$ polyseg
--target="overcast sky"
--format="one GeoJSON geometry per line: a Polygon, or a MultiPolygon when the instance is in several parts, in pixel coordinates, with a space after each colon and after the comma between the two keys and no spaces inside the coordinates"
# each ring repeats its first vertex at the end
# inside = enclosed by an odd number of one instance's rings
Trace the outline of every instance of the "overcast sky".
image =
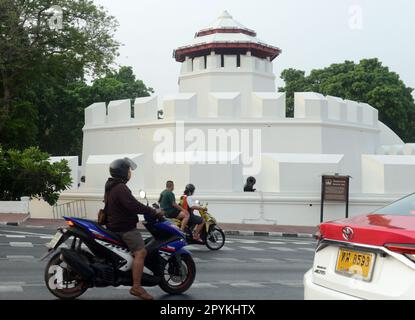
{"type": "Polygon", "coordinates": [[[408,86],[415,87],[415,1],[410,0],[253,0],[121,0],[95,0],[116,17],[120,25],[115,37],[123,44],[117,64],[132,66],[136,75],[161,96],[178,92],[177,79],[181,65],[172,58],[173,50],[194,37],[195,32],[207,26],[219,16],[225,9],[238,21],[247,27],[256,31],[258,37],[267,43],[282,48],[282,54],[274,60],[274,71],[277,77],[277,86],[284,84],[279,77],[282,70],[289,67],[304,70],[308,73],[311,69],[320,68],[346,60],[358,61],[363,58],[377,57],[392,70],[398,73],[408,86]]]}

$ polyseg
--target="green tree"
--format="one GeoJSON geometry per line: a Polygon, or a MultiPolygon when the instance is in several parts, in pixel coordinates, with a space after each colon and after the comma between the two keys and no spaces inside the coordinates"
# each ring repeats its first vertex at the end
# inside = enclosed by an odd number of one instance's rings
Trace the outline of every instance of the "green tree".
{"type": "Polygon", "coordinates": [[[131,99],[133,104],[134,98],[148,96],[155,91],[151,88],[148,88],[141,80],[137,80],[133,72],[132,67],[126,66],[122,66],[117,72],[111,71],[108,72],[105,77],[95,80],[92,85],[91,90],[91,97],[94,102],[104,102],[108,103],[113,100],[127,99],[131,99]]]}
{"type": "Polygon", "coordinates": [[[390,71],[388,67],[382,65],[378,59],[363,59],[357,64],[351,61],[346,61],[340,64],[332,64],[328,68],[312,70],[307,77],[304,71],[293,69],[286,69],[281,73],[281,77],[285,82],[285,86],[280,88],[279,91],[287,93],[287,116],[293,116],[294,100],[294,92],[311,91],[318,92],[325,95],[330,95],[361,102],[366,102],[379,110],[379,120],[383,122],[388,126],[405,141],[415,141],[415,105],[412,93],[413,89],[406,86],[397,73],[390,71]]]}
{"type": "Polygon", "coordinates": [[[32,100],[39,106],[39,134],[38,139],[41,149],[55,155],[76,155],[81,156],[82,150],[82,130],[84,123],[84,109],[94,102],[104,102],[108,103],[113,100],[128,99],[133,100],[138,97],[148,96],[153,92],[153,88],[147,88],[141,80],[137,80],[131,67],[122,67],[117,71],[109,71],[106,76],[95,80],[89,85],[82,81],[73,82],[65,85],[52,84],[45,89],[44,84],[39,84],[40,87],[36,89],[32,100]]]}
{"type": "Polygon", "coordinates": [[[12,150],[5,150],[0,147],[0,201],[14,201],[19,200],[23,196],[42,198],[52,206],[56,203],[59,197],[59,193],[67,188],[71,185],[72,181],[66,159],[52,164],[48,160],[50,156],[46,153],[42,152],[37,148],[29,148],[22,151],[12,150]]]}
{"type": "MultiPolygon", "coordinates": [[[[41,111],[39,106],[33,103],[32,118],[17,118],[12,116],[23,112],[12,109],[21,105],[28,109],[28,102],[32,103],[33,96],[39,93],[40,83],[45,88],[59,84],[63,89],[69,83],[76,81],[82,81],[87,74],[92,76],[106,74],[118,51],[119,43],[114,40],[114,33],[118,25],[115,19],[111,16],[100,6],[95,5],[93,1],[87,0],[0,0],[0,144],[14,144],[4,138],[10,129],[22,125],[23,119],[28,126],[42,120],[35,117],[41,111]],[[58,24],[54,24],[55,19],[58,24]],[[61,9],[62,15],[59,15],[61,9]]],[[[30,143],[30,136],[25,136],[30,143]]]]}

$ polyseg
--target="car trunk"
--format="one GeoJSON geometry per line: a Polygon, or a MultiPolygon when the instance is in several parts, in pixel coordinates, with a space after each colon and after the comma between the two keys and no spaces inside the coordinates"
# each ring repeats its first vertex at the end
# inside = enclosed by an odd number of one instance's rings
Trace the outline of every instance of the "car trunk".
{"type": "Polygon", "coordinates": [[[387,244],[404,244],[415,245],[415,216],[382,215],[371,214],[324,223],[320,225],[321,243],[325,244],[316,252],[313,265],[313,282],[318,285],[363,299],[402,298],[414,296],[415,280],[415,264],[402,254],[394,252],[387,254],[382,249],[387,244]],[[345,232],[347,226],[349,231],[345,232]],[[353,258],[355,262],[351,263],[353,258]]]}

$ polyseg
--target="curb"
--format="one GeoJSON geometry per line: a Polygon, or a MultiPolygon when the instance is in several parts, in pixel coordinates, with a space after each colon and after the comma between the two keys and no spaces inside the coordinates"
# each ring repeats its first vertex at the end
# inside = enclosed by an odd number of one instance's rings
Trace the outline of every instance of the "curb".
{"type": "Polygon", "coordinates": [[[30,218],[30,215],[28,215],[28,216],[24,218],[24,219],[20,221],[6,222],[0,222],[0,225],[13,226],[18,226],[20,225],[30,218]]]}
{"type": "MultiPolygon", "coordinates": [[[[306,233],[299,233],[277,232],[255,231],[241,230],[224,230],[225,235],[238,236],[252,236],[271,237],[294,238],[314,238],[314,234],[306,233]]],[[[27,216],[23,221],[15,222],[0,222],[0,225],[14,226],[18,226],[25,222],[28,218],[27,216]]],[[[139,232],[145,232],[148,230],[139,228],[139,232]]],[[[45,226],[35,226],[38,228],[45,228],[45,226]]]]}

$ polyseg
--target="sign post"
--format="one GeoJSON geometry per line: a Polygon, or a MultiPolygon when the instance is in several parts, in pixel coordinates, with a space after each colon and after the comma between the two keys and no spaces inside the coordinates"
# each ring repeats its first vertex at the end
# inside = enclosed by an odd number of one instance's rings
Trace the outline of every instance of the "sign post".
{"type": "Polygon", "coordinates": [[[346,206],[345,213],[345,217],[348,218],[349,196],[349,188],[350,176],[341,176],[337,174],[333,175],[323,175],[322,178],[321,204],[320,221],[322,223],[324,219],[324,202],[327,201],[345,202],[346,206]]]}

